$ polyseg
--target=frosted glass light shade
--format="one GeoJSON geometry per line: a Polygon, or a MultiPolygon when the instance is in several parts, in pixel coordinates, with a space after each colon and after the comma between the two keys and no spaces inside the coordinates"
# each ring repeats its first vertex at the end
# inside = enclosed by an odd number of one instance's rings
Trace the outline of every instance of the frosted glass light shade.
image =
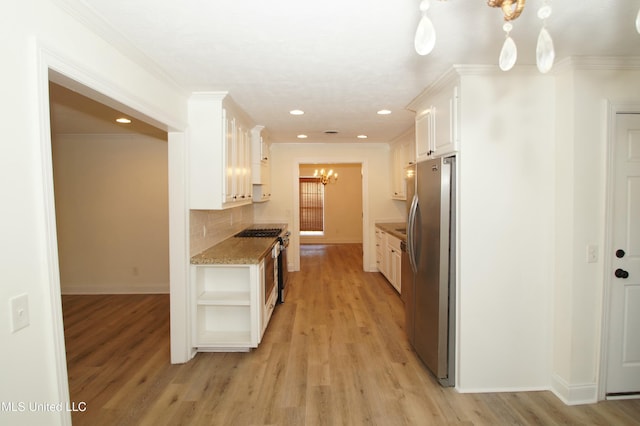
{"type": "Polygon", "coordinates": [[[553,66],[555,55],[553,41],[547,30],[543,27],[540,32],[538,39],[536,51],[536,61],[538,69],[542,73],[547,73],[553,66]]]}
{"type": "Polygon", "coordinates": [[[517,60],[517,48],[514,41],[511,37],[507,37],[504,43],[500,53],[499,62],[500,70],[507,71],[513,68],[517,60]]]}
{"type": "Polygon", "coordinates": [[[423,13],[415,34],[414,44],[416,52],[420,55],[427,55],[433,50],[436,40],[436,33],[433,24],[426,14],[427,13],[423,13]]]}
{"type": "Polygon", "coordinates": [[[637,14],[635,23],[637,32],[640,33],[640,9],[637,14]]]}

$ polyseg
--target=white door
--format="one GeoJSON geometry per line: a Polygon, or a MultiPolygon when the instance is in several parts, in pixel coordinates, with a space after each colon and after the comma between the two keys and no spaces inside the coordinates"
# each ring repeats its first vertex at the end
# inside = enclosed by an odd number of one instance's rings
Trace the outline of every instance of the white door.
{"type": "Polygon", "coordinates": [[[614,168],[615,178],[613,216],[613,253],[606,254],[612,256],[610,301],[610,321],[607,378],[606,392],[608,396],[635,394],[640,395],[640,114],[618,114],[616,116],[616,137],[614,151],[614,168]]]}

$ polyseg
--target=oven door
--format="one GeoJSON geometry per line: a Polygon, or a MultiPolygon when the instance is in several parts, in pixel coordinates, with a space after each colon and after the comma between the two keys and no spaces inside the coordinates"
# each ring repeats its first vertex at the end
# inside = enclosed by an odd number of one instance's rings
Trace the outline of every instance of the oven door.
{"type": "Polygon", "coordinates": [[[278,266],[279,248],[279,243],[276,243],[271,252],[265,259],[264,278],[264,294],[262,314],[262,335],[266,328],[272,314],[277,301],[278,266]]]}
{"type": "Polygon", "coordinates": [[[288,271],[287,254],[289,242],[288,233],[285,236],[280,238],[280,254],[278,258],[278,303],[283,303],[285,299],[287,293],[289,289],[288,284],[288,271]]]}

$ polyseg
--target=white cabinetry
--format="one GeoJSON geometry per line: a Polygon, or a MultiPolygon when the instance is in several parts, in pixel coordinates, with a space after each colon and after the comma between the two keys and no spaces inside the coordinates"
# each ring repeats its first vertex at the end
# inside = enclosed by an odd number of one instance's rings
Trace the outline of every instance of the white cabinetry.
{"type": "Polygon", "coordinates": [[[415,123],[416,141],[416,161],[422,161],[430,157],[433,152],[433,142],[434,134],[433,129],[434,127],[432,110],[428,108],[416,113],[415,123]]]}
{"type": "Polygon", "coordinates": [[[457,80],[443,82],[427,90],[412,102],[409,108],[416,112],[416,134],[416,161],[421,161],[430,158],[440,157],[458,151],[459,131],[459,85],[457,80]]]}
{"type": "Polygon", "coordinates": [[[252,198],[250,129],[252,125],[251,121],[225,92],[205,92],[193,94],[189,101],[189,133],[190,209],[214,210],[223,209],[251,203],[252,198]]]}
{"type": "Polygon", "coordinates": [[[264,126],[256,126],[251,130],[252,166],[253,202],[261,202],[268,201],[271,196],[270,165],[270,146],[267,132],[264,130],[264,126]]]}
{"type": "Polygon", "coordinates": [[[192,265],[192,286],[195,310],[193,314],[193,346],[200,350],[246,350],[257,346],[261,336],[261,315],[259,300],[260,289],[264,286],[264,261],[259,264],[247,265],[192,265]]]}
{"type": "Polygon", "coordinates": [[[401,291],[401,255],[400,240],[392,235],[390,234],[386,234],[387,238],[386,252],[387,262],[387,278],[394,288],[400,293],[401,291]]]}
{"type": "Polygon", "coordinates": [[[378,270],[384,275],[386,276],[387,265],[386,262],[386,233],[376,227],[376,261],[378,270]]]}
{"type": "Polygon", "coordinates": [[[387,279],[396,290],[401,294],[401,254],[400,239],[376,227],[376,259],[379,270],[387,279]]]}
{"type": "Polygon", "coordinates": [[[407,166],[415,163],[415,131],[413,126],[391,143],[392,150],[391,157],[392,189],[392,198],[399,200],[406,200],[406,187],[405,170],[407,166]]]}

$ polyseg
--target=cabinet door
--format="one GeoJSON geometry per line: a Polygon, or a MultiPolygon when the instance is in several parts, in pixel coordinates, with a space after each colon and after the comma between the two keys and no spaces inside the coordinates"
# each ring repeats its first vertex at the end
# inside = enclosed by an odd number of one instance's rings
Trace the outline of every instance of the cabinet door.
{"type": "Polygon", "coordinates": [[[457,151],[457,128],[458,94],[457,85],[451,90],[446,92],[434,100],[436,112],[434,116],[435,125],[434,126],[434,141],[432,149],[433,150],[432,157],[440,157],[457,151]]]}
{"type": "Polygon", "coordinates": [[[224,167],[224,202],[233,202],[235,198],[235,181],[234,177],[235,155],[236,123],[235,118],[230,116],[224,109],[223,111],[223,117],[225,130],[224,151],[225,158],[224,167]]]}
{"type": "Polygon", "coordinates": [[[408,166],[415,164],[416,155],[415,140],[416,134],[415,136],[415,131],[409,136],[407,140],[403,142],[404,148],[404,157],[402,169],[404,174],[404,169],[408,166]]]}
{"type": "Polygon", "coordinates": [[[416,161],[422,161],[429,158],[433,151],[434,123],[433,117],[435,112],[433,107],[420,113],[416,117],[415,125],[416,141],[416,161]]]}
{"type": "Polygon", "coordinates": [[[246,129],[238,123],[236,131],[236,142],[235,146],[237,154],[235,159],[234,172],[234,176],[236,191],[236,199],[240,201],[250,198],[249,194],[250,176],[248,169],[247,155],[248,151],[247,146],[249,142],[247,139],[246,129]]]}
{"type": "Polygon", "coordinates": [[[406,200],[406,183],[404,177],[404,171],[406,155],[405,151],[407,148],[407,144],[397,143],[394,146],[392,158],[392,199],[406,200]]]}
{"type": "Polygon", "coordinates": [[[384,236],[384,232],[376,228],[376,259],[378,270],[385,275],[385,266],[386,248],[386,244],[384,236]]]}
{"type": "Polygon", "coordinates": [[[394,271],[392,284],[400,294],[401,292],[401,252],[398,250],[393,250],[393,260],[394,268],[393,266],[394,271]]]}

